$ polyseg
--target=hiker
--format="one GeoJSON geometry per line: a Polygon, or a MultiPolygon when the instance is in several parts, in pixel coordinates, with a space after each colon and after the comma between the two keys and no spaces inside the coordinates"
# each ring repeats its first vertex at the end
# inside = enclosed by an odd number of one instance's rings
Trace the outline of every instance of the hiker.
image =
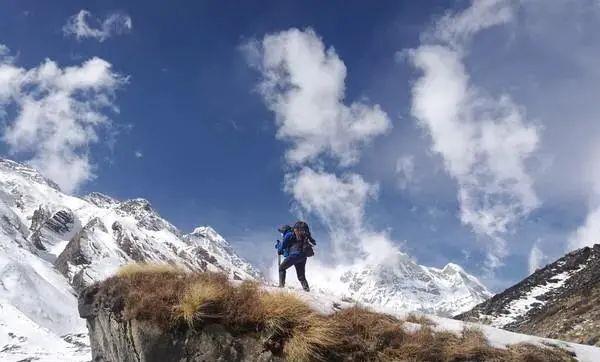
{"type": "Polygon", "coordinates": [[[308,292],[310,289],[305,276],[305,268],[307,257],[313,256],[314,252],[312,248],[316,243],[310,234],[308,226],[305,222],[297,221],[293,228],[288,225],[284,225],[277,230],[282,234],[283,240],[275,245],[279,255],[284,255],[284,260],[279,265],[279,287],[285,287],[286,270],[293,265],[296,270],[297,277],[304,290],[308,292]]]}

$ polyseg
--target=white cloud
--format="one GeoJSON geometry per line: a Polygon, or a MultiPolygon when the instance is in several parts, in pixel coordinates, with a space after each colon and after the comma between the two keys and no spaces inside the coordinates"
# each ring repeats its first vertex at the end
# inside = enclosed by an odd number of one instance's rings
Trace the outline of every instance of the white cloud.
{"type": "Polygon", "coordinates": [[[598,207],[589,212],[583,225],[582,225],[569,237],[568,250],[573,250],[600,243],[600,207],[598,207]]]}
{"type": "Polygon", "coordinates": [[[411,183],[413,183],[415,166],[414,161],[414,157],[409,155],[403,155],[397,159],[395,172],[397,179],[398,187],[403,190],[408,188],[411,183]]]}
{"type": "Polygon", "coordinates": [[[78,39],[93,38],[101,42],[102,42],[112,36],[129,32],[132,28],[132,21],[129,15],[118,13],[113,13],[109,15],[102,21],[93,18],[90,12],[86,10],[81,10],[80,12],[70,17],[67,22],[63,27],[64,34],[74,36],[78,39]],[[94,28],[94,24],[90,24],[90,20],[96,23],[94,28]]]}
{"type": "Polygon", "coordinates": [[[100,58],[93,58],[79,65],[61,68],[53,61],[47,59],[37,67],[26,69],[14,65],[10,59],[0,59],[0,116],[6,121],[2,137],[12,154],[22,154],[29,158],[29,163],[53,180],[67,192],[75,191],[82,183],[94,178],[93,167],[88,157],[89,145],[98,141],[98,129],[110,126],[111,120],[104,114],[105,110],[118,111],[112,102],[115,90],[127,80],[112,71],[111,64],[100,58]],[[14,114],[8,112],[9,106],[14,106],[14,114]]]}
{"type": "Polygon", "coordinates": [[[336,261],[341,262],[351,262],[358,258],[376,258],[381,250],[390,250],[392,244],[385,234],[372,231],[365,223],[365,208],[368,201],[374,199],[378,192],[378,186],[368,183],[358,174],[350,173],[340,177],[330,173],[318,171],[305,167],[296,173],[287,175],[285,184],[285,188],[306,212],[316,215],[319,219],[328,229],[336,261]]]}
{"type": "Polygon", "coordinates": [[[142,152],[138,150],[139,151],[135,151],[134,154],[134,156],[139,159],[139,158],[143,158],[143,156],[144,156],[142,152]]]}
{"type": "Polygon", "coordinates": [[[539,245],[539,239],[532,247],[530,252],[528,261],[529,273],[531,274],[544,265],[547,260],[547,256],[544,254],[539,245]]]}
{"type": "Polygon", "coordinates": [[[492,269],[500,266],[507,252],[503,235],[510,231],[511,227],[538,206],[539,202],[533,187],[533,182],[526,170],[525,161],[535,151],[539,140],[538,129],[527,121],[521,109],[506,95],[490,97],[471,83],[463,60],[468,40],[478,32],[488,27],[506,22],[511,19],[511,1],[481,0],[473,2],[469,8],[458,14],[448,14],[436,25],[433,37],[425,37],[428,42],[409,52],[411,63],[422,72],[412,88],[412,114],[431,137],[433,151],[442,156],[446,170],[457,181],[461,221],[472,228],[477,234],[484,235],[490,239],[487,266],[492,269]]]}
{"type": "Polygon", "coordinates": [[[320,222],[326,227],[329,234],[331,247],[333,252],[324,256],[317,251],[317,255],[311,262],[311,280],[320,287],[338,293],[346,292],[344,285],[340,281],[341,276],[346,272],[352,270],[363,270],[366,265],[387,265],[391,268],[398,266],[399,258],[408,258],[392,240],[386,231],[377,231],[372,229],[365,220],[365,210],[367,202],[376,198],[379,186],[366,182],[359,174],[349,173],[339,177],[334,174],[305,167],[296,173],[286,175],[285,190],[292,195],[303,211],[317,216],[320,222]]]}
{"type": "Polygon", "coordinates": [[[425,42],[435,42],[439,41],[461,51],[467,43],[468,44],[472,37],[481,31],[494,26],[507,23],[513,19],[514,15],[514,11],[517,1],[513,0],[473,0],[470,6],[460,12],[456,13],[449,12],[439,20],[435,25],[432,32],[428,33],[423,37],[425,42]]]}
{"type": "Polygon", "coordinates": [[[259,87],[268,107],[275,113],[278,129],[277,138],[293,143],[285,155],[290,163],[297,165],[314,160],[323,155],[327,155],[339,160],[340,164],[346,166],[353,164],[359,159],[360,149],[375,137],[388,131],[391,125],[388,115],[377,105],[369,105],[363,102],[354,102],[346,106],[344,102],[346,67],[333,48],[326,49],[321,39],[310,29],[303,31],[295,29],[268,35],[260,42],[248,43],[245,48],[249,61],[261,71],[263,77],[259,87]]]}

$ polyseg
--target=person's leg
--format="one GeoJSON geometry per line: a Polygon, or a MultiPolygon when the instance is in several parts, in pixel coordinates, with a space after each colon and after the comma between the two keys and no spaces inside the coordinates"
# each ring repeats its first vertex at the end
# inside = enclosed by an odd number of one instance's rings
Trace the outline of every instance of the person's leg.
{"type": "Polygon", "coordinates": [[[284,287],[285,285],[286,273],[286,269],[287,269],[293,265],[293,261],[291,257],[288,257],[284,259],[284,260],[279,266],[279,287],[284,287]]]}
{"type": "Polygon", "coordinates": [[[305,275],[305,267],[307,259],[305,257],[303,260],[299,262],[294,265],[296,270],[297,277],[301,284],[304,290],[308,292],[310,289],[307,281],[305,275]]]}

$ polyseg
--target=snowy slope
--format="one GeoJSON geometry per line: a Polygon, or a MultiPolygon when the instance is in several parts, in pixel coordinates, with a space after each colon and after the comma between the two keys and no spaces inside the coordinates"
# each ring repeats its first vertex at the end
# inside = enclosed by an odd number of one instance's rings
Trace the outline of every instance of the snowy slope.
{"type": "Polygon", "coordinates": [[[0,360],[7,361],[33,357],[49,361],[72,361],[89,360],[89,348],[80,342],[87,343],[85,323],[77,315],[76,292],[93,282],[110,276],[119,266],[129,262],[162,262],[180,266],[190,270],[209,270],[226,272],[234,279],[261,279],[260,273],[236,254],[228,243],[210,227],[198,228],[190,235],[185,235],[155,212],[148,201],[140,198],[121,202],[96,192],[82,198],[63,194],[55,184],[27,166],[8,160],[0,159],[0,360]]]}
{"type": "Polygon", "coordinates": [[[594,246],[583,248],[570,253],[534,273],[515,285],[496,295],[487,301],[478,305],[471,310],[455,317],[464,320],[482,322],[497,327],[513,331],[569,340],[600,346],[600,307],[597,302],[600,298],[600,243],[594,246]]]}

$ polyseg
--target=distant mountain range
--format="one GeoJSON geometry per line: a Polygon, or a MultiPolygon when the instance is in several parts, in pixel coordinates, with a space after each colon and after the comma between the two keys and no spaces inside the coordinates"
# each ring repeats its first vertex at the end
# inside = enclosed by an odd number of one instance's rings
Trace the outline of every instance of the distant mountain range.
{"type": "Polygon", "coordinates": [[[458,265],[450,263],[441,269],[420,265],[415,262],[406,254],[399,252],[397,254],[388,256],[385,263],[363,266],[349,270],[340,277],[340,284],[345,287],[345,291],[342,295],[361,303],[385,307],[395,311],[412,311],[443,316],[451,316],[468,310],[477,304],[493,296],[478,279],[467,273],[458,265]]]}
{"type": "Polygon", "coordinates": [[[600,243],[590,247],[586,247],[572,252],[552,263],[538,270],[517,284],[496,295],[465,313],[458,315],[455,319],[485,323],[497,327],[517,332],[593,345],[600,346],[600,243]]]}

